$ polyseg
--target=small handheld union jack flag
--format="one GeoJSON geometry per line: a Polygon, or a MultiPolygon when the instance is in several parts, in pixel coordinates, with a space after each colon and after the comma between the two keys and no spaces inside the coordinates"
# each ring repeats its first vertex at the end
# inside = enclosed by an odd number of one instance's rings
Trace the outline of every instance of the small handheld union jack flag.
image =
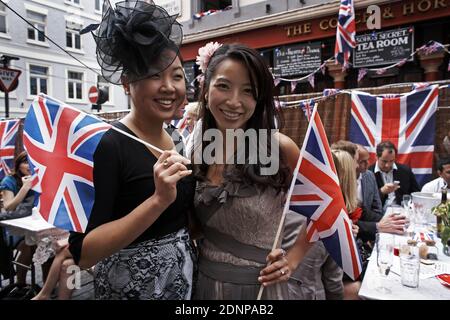
{"type": "Polygon", "coordinates": [[[14,160],[15,144],[19,126],[20,120],[7,120],[3,121],[0,121],[0,180],[10,173],[14,160]]]}
{"type": "Polygon", "coordinates": [[[28,154],[31,170],[34,176],[32,189],[36,192],[37,202],[37,208],[43,218],[49,223],[59,228],[71,231],[84,232],[94,203],[93,165],[93,155],[103,135],[111,126],[94,117],[55,100],[48,96],[41,94],[33,101],[25,120],[23,142],[28,154]]]}
{"type": "Polygon", "coordinates": [[[341,63],[346,69],[349,64],[349,59],[352,52],[356,45],[355,36],[356,29],[355,22],[355,16],[354,5],[353,0],[341,0],[340,4],[336,37],[335,54],[336,63],[341,63]]]}
{"type": "Polygon", "coordinates": [[[330,255],[349,277],[357,280],[362,270],[360,255],[353,236],[351,223],[349,219],[343,196],[340,188],[339,181],[329,145],[324,128],[317,110],[317,104],[313,111],[297,165],[295,181],[291,187],[289,195],[289,209],[307,217],[307,240],[311,242],[321,239],[330,255]]]}

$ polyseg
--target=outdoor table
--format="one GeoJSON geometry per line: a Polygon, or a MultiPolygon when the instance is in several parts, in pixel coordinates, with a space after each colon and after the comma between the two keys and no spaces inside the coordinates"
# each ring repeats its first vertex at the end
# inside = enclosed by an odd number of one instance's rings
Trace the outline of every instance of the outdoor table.
{"type": "MultiPolygon", "coordinates": [[[[438,255],[437,266],[427,265],[421,262],[420,267],[420,275],[418,288],[409,288],[401,284],[399,256],[395,256],[392,268],[387,277],[382,284],[392,292],[388,293],[380,293],[377,289],[380,283],[381,276],[377,266],[377,252],[375,247],[369,261],[365,276],[362,283],[359,293],[360,298],[365,299],[390,300],[450,300],[450,288],[443,285],[439,281],[433,274],[440,273],[435,270],[447,270],[443,273],[450,273],[450,257],[443,254],[442,244],[438,238],[436,244],[438,255]]],[[[395,235],[395,248],[407,243],[408,237],[395,235]]]]}
{"type": "MultiPolygon", "coordinates": [[[[33,288],[35,285],[35,275],[34,264],[42,264],[50,258],[54,253],[54,249],[53,247],[57,241],[68,238],[69,234],[66,230],[59,229],[48,223],[42,218],[36,208],[33,208],[33,212],[32,215],[22,218],[16,219],[4,220],[0,221],[0,225],[9,230],[12,234],[25,237],[25,244],[31,246],[36,245],[37,247],[33,257],[33,263],[29,266],[22,266],[28,268],[31,272],[31,282],[33,288]]],[[[12,261],[13,264],[19,264],[16,262],[12,261]]],[[[14,279],[10,279],[11,284],[14,279]]]]}

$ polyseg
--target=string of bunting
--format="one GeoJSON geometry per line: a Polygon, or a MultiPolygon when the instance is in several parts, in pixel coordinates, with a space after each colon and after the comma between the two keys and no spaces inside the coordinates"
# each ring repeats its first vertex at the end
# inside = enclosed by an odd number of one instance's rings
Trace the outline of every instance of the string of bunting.
{"type": "MultiPolygon", "coordinates": [[[[380,75],[385,73],[389,69],[396,67],[400,67],[404,65],[409,59],[418,53],[421,52],[426,55],[429,55],[440,51],[444,51],[450,54],[449,48],[450,44],[445,44],[445,45],[433,40],[431,40],[426,44],[415,50],[409,57],[405,58],[398,62],[392,65],[386,67],[380,68],[376,68],[372,69],[364,68],[359,69],[358,78],[358,83],[370,72],[374,72],[380,75]]],[[[290,79],[279,77],[274,77],[274,83],[276,87],[282,81],[290,82],[292,91],[293,91],[298,83],[303,81],[307,79],[313,89],[315,86],[315,74],[320,71],[325,74],[326,70],[326,66],[327,62],[331,61],[335,61],[335,57],[331,57],[323,62],[318,68],[311,73],[307,75],[300,78],[290,79]]],[[[448,70],[450,73],[450,62],[449,60],[448,70]]]]}
{"type": "MultiPolygon", "coordinates": [[[[399,67],[403,66],[408,60],[418,53],[422,53],[425,55],[430,55],[440,51],[444,51],[450,54],[450,51],[447,49],[450,45],[450,44],[444,45],[436,41],[432,40],[427,43],[427,44],[422,46],[418,48],[412,53],[411,53],[409,57],[405,58],[398,62],[389,66],[380,68],[371,68],[373,69],[363,68],[359,69],[358,76],[358,83],[370,72],[376,73],[376,74],[380,75],[384,74],[388,70],[392,68],[399,67]]],[[[449,60],[448,71],[450,71],[450,62],[449,60]]]]}
{"type": "MultiPolygon", "coordinates": [[[[301,100],[289,101],[281,101],[275,100],[275,104],[277,108],[298,108],[302,109],[305,113],[306,116],[309,120],[308,111],[312,111],[315,104],[332,96],[343,93],[350,94],[354,91],[362,91],[358,88],[352,89],[333,89],[325,89],[322,94],[322,95],[314,98],[310,98],[301,100]],[[309,108],[311,110],[306,110],[309,108]]],[[[413,90],[422,90],[433,84],[433,83],[412,83],[413,90]]],[[[396,97],[411,93],[409,92],[405,93],[399,94],[380,94],[377,96],[390,97],[396,97]]],[[[447,84],[439,86],[439,90],[444,89],[450,89],[450,84],[447,84]]]]}

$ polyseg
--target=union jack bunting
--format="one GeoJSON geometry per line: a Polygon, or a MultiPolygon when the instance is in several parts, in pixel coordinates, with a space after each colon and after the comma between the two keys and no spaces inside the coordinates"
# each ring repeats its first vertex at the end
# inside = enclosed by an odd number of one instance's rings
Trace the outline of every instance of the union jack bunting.
{"type": "Polygon", "coordinates": [[[3,121],[0,121],[0,181],[7,175],[11,173],[11,169],[14,165],[14,161],[15,145],[17,135],[20,121],[18,120],[7,120],[3,121]]]}
{"type": "Polygon", "coordinates": [[[335,95],[339,93],[340,93],[341,90],[340,89],[336,89],[330,88],[332,89],[324,89],[323,94],[325,97],[335,95]]]}
{"type": "Polygon", "coordinates": [[[41,94],[33,102],[25,119],[23,140],[25,149],[27,150],[32,173],[37,176],[37,180],[32,189],[36,192],[37,202],[37,208],[43,218],[49,223],[59,228],[71,231],[84,232],[94,204],[93,164],[93,155],[102,136],[112,126],[69,106],[55,100],[48,96],[41,94]]]}
{"type": "Polygon", "coordinates": [[[300,102],[300,107],[303,111],[309,123],[312,113],[315,105],[315,101],[312,99],[309,101],[304,101],[300,102]]]}
{"type": "Polygon", "coordinates": [[[408,165],[414,173],[418,182],[422,185],[430,180],[432,172],[435,132],[435,113],[437,108],[439,89],[437,85],[422,88],[403,95],[375,96],[362,92],[352,91],[351,116],[349,134],[350,141],[364,145],[370,154],[370,163],[375,162],[376,150],[376,145],[382,141],[390,140],[398,148],[397,162],[408,165]]]}
{"type": "Polygon", "coordinates": [[[434,233],[432,232],[424,232],[420,231],[422,232],[415,232],[413,237],[413,241],[414,240],[418,242],[423,242],[431,240],[434,240],[434,233]]]}
{"type": "Polygon", "coordinates": [[[336,62],[341,64],[345,67],[348,67],[348,62],[351,54],[356,45],[355,36],[356,29],[355,24],[355,14],[353,0],[341,0],[340,4],[336,37],[335,56],[336,62]]]}
{"type": "Polygon", "coordinates": [[[307,238],[309,242],[321,240],[332,257],[348,276],[357,280],[362,270],[359,252],[352,234],[352,228],[341,191],[339,181],[329,145],[320,117],[315,106],[308,128],[297,167],[295,181],[290,191],[289,209],[307,217],[307,238]]]}

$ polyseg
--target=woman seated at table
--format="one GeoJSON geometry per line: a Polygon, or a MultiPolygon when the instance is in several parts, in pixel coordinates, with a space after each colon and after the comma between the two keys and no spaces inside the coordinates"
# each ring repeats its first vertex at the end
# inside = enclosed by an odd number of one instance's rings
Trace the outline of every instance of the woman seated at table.
{"type": "MultiPolygon", "coordinates": [[[[16,211],[22,217],[29,215],[31,215],[32,211],[34,195],[31,189],[32,182],[31,175],[27,158],[27,154],[24,150],[16,157],[13,172],[2,180],[0,185],[3,201],[4,210],[8,212],[16,211]]],[[[13,241],[12,246],[20,252],[16,262],[26,265],[30,265],[32,261],[32,256],[36,246],[28,246],[26,245],[23,237],[16,236],[12,236],[13,241]]],[[[26,285],[26,279],[27,269],[19,266],[17,266],[17,280],[16,285],[26,285]]],[[[9,239],[8,231],[6,231],[6,238],[9,239]]]]}

